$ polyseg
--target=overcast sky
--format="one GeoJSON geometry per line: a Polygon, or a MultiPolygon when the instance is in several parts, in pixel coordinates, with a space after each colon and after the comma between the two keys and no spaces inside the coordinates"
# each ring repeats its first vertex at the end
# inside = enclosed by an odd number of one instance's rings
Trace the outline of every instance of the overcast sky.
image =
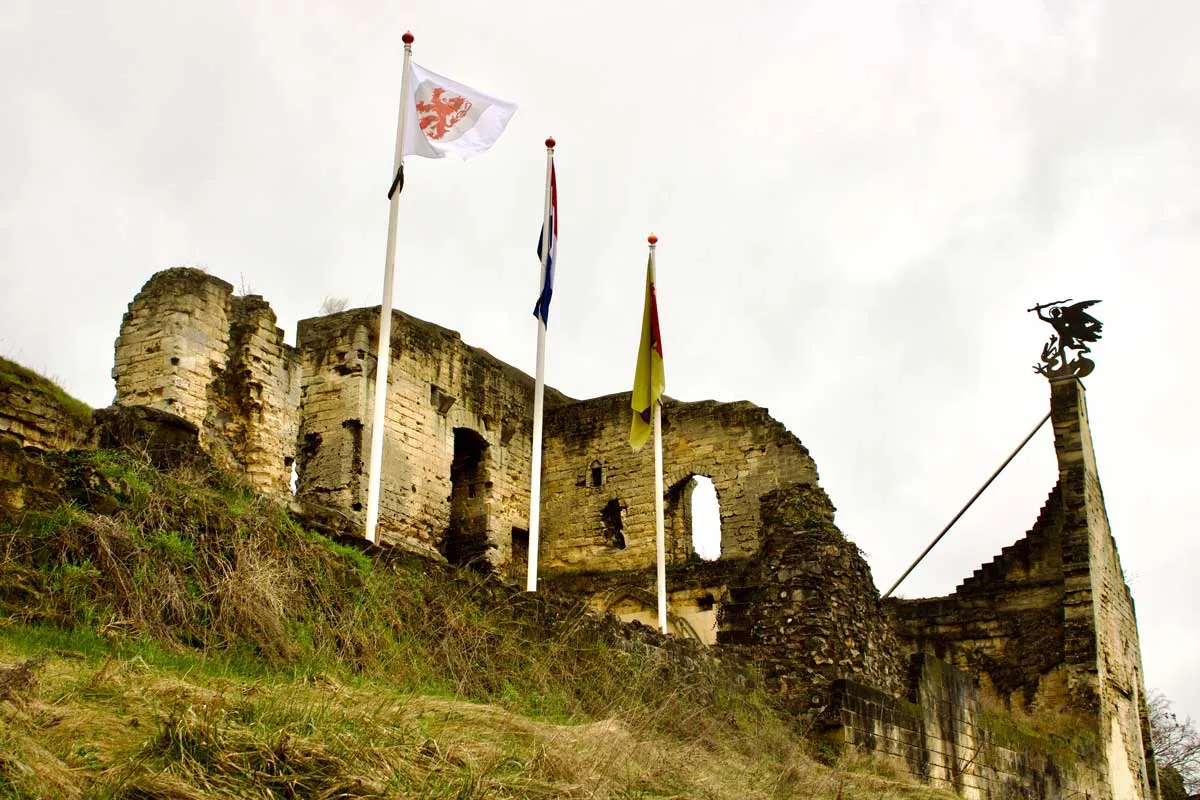
{"type": "MultiPolygon", "coordinates": [[[[404,30],[414,31],[416,62],[520,106],[492,151],[468,163],[411,159],[401,207],[395,307],[462,332],[463,338],[532,374],[545,136],[556,136],[560,218],[559,271],[549,333],[548,382],[576,398],[629,390],[640,324],[647,233],[659,234],[658,277],[669,395],[682,399],[749,399],[767,407],[811,449],[843,530],[865,553],[884,590],[1048,410],[1048,385],[1031,371],[1050,328],[1024,311],[1038,301],[1099,298],[1105,338],[1092,347],[1098,370],[1086,381],[1092,427],[1113,532],[1137,603],[1147,684],[1165,691],[1180,711],[1200,717],[1195,453],[1200,449],[1192,342],[1200,249],[1199,3],[1183,0],[775,3],[657,2],[128,2],[5,0],[0,26],[0,353],[44,372],[94,407],[112,401],[112,348],[126,304],[156,269],[193,264],[270,300],[288,337],[331,296],[361,307],[379,303],[404,30]]],[[[1030,528],[1057,476],[1050,433],[1045,429],[900,590],[906,597],[944,594],[1030,528]]]]}

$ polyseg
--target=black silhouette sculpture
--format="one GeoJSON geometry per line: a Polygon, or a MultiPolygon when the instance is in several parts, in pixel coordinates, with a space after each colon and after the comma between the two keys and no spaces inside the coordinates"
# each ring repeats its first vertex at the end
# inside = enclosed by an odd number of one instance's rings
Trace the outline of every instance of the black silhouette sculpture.
{"type": "Polygon", "coordinates": [[[1055,332],[1044,347],[1041,356],[1042,364],[1034,366],[1035,371],[1049,378],[1075,377],[1080,378],[1094,371],[1095,363],[1084,355],[1092,351],[1088,345],[1101,339],[1102,323],[1084,310],[1102,301],[1096,300],[1083,301],[1067,306],[1071,299],[1049,303],[1036,305],[1026,311],[1036,312],[1039,318],[1052,326],[1055,332]]]}

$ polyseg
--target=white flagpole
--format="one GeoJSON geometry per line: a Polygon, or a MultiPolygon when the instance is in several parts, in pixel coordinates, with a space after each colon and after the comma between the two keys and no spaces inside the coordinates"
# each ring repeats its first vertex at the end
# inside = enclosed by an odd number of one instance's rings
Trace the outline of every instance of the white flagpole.
{"type": "MultiPolygon", "coordinates": [[[[545,321],[538,314],[537,321],[538,326],[531,462],[531,479],[527,568],[527,592],[537,592],[540,511],[541,467],[542,459],[544,376],[546,329],[545,321]]],[[[546,278],[546,269],[551,250],[550,219],[552,192],[553,159],[556,142],[551,136],[545,142],[547,153],[542,244],[541,275],[539,279],[539,302],[546,278]]]]}
{"type": "MultiPolygon", "coordinates": [[[[658,617],[660,630],[663,634],[667,634],[667,602],[666,589],[663,470],[661,423],[662,401],[660,397],[654,404],[653,414],[654,462],[654,489],[656,536],[657,584],[658,617]]],[[[648,237],[649,247],[649,257],[657,291],[657,278],[655,264],[655,256],[657,237],[653,233],[648,237]]]]}
{"type": "Polygon", "coordinates": [[[393,171],[394,179],[390,196],[390,208],[382,301],[380,315],[375,382],[374,410],[369,458],[368,496],[365,531],[366,538],[377,545],[379,538],[377,528],[378,523],[386,402],[390,361],[390,344],[394,267],[399,197],[401,193],[405,123],[407,114],[411,48],[414,38],[410,31],[403,34],[404,53],[401,94],[393,171]]]}

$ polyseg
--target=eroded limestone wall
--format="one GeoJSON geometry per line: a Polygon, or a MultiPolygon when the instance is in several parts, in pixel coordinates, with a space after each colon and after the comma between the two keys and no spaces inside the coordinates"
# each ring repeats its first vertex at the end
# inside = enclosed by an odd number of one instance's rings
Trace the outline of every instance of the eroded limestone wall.
{"type": "MultiPolygon", "coordinates": [[[[528,530],[533,379],[479,349],[464,344],[456,332],[393,311],[391,349],[379,523],[384,538],[430,552],[436,550],[460,560],[481,555],[496,566],[510,561],[514,530],[528,530]],[[447,539],[447,534],[466,537],[464,556],[447,539]]],[[[298,345],[303,363],[298,495],[339,509],[355,524],[362,525],[367,501],[367,464],[373,414],[378,309],[363,309],[303,321],[299,324],[298,345]]],[[[547,408],[565,402],[564,396],[547,388],[547,408]]]]}
{"type": "MultiPolygon", "coordinates": [[[[548,411],[545,426],[541,565],[548,571],[631,570],[655,563],[653,448],[649,444],[636,453],[629,446],[630,407],[628,393],[567,404],[548,411]]],[[[667,401],[663,413],[663,456],[668,562],[679,563],[693,557],[688,516],[681,512],[692,475],[711,477],[721,507],[721,559],[750,557],[760,549],[759,498],[769,491],[795,483],[817,483],[817,469],[804,446],[764,409],[747,402],[728,403],[667,401]]]]}
{"type": "MultiPolygon", "coordinates": [[[[756,575],[753,560],[732,559],[717,561],[694,560],[672,564],[666,568],[668,632],[710,644],[745,643],[744,620],[736,610],[751,574],[756,575]]],[[[584,598],[595,611],[611,613],[626,622],[637,621],[653,628],[658,628],[656,568],[650,567],[637,570],[592,572],[566,571],[543,574],[539,586],[553,593],[584,598]]]]}
{"type": "Polygon", "coordinates": [[[259,296],[234,297],[232,285],[195,268],[174,268],[154,274],[130,304],[116,341],[113,377],[116,383],[116,405],[142,406],[172,413],[198,426],[202,446],[220,466],[244,474],[252,485],[266,493],[283,494],[289,491],[294,455],[299,397],[299,362],[293,349],[285,344],[269,305],[259,296]]]}
{"type": "Polygon", "coordinates": [[[762,500],[763,549],[737,603],[728,605],[725,613],[745,617],[742,626],[748,633],[746,644],[777,693],[789,706],[803,713],[820,709],[828,702],[828,688],[835,679],[852,679],[900,696],[906,689],[907,665],[892,621],[881,611],[878,592],[862,553],[834,526],[834,508],[820,487],[799,483],[767,494],[762,500]]]}
{"type": "Polygon", "coordinates": [[[1106,748],[1109,776],[1115,797],[1157,797],[1157,778],[1150,742],[1146,738],[1145,691],[1134,603],[1123,574],[1116,545],[1109,526],[1089,428],[1084,387],[1075,379],[1051,381],[1052,416],[1065,512],[1063,553],[1065,580],[1065,653],[1069,674],[1069,689],[1075,706],[1099,711],[1100,732],[1106,748]]]}
{"type": "Polygon", "coordinates": [[[90,410],[82,403],[71,398],[45,378],[13,362],[0,358],[0,438],[9,439],[18,446],[41,450],[69,449],[81,446],[87,441],[92,422],[90,410]]]}
{"type": "Polygon", "coordinates": [[[1134,604],[1123,576],[1116,545],[1109,528],[1090,434],[1083,385],[1074,379],[1051,381],[1051,403],[1059,481],[1031,532],[979,570],[949,597],[920,600],[888,600],[887,609],[895,616],[909,648],[936,655],[979,676],[1009,707],[1075,713],[1097,732],[1113,797],[1148,798],[1157,796],[1157,777],[1148,735],[1144,684],[1134,604]]]}
{"type": "Polygon", "coordinates": [[[911,661],[907,696],[895,697],[855,681],[839,680],[833,686],[831,703],[824,716],[826,735],[836,743],[883,758],[914,779],[954,791],[967,800],[987,800],[991,798],[1052,798],[1089,797],[1095,800],[1125,796],[1111,793],[1095,739],[1084,734],[1077,742],[1066,742],[1023,729],[1002,715],[984,712],[975,678],[925,654],[917,654],[911,661]]]}
{"type": "Polygon", "coordinates": [[[884,602],[897,621],[908,649],[928,653],[982,678],[985,686],[1008,705],[1021,709],[1060,711],[1069,707],[1063,637],[1063,574],[1062,531],[1065,514],[1060,487],[1052,491],[1030,533],[977,570],[948,597],[910,600],[891,598],[884,602]]]}

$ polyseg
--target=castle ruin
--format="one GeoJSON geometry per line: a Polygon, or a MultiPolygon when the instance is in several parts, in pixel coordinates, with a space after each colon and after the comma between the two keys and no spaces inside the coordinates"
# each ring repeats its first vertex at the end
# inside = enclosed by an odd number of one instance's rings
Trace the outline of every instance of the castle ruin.
{"type": "MultiPolygon", "coordinates": [[[[944,598],[881,600],[861,551],[835,527],[833,506],[819,484],[816,463],[799,439],[752,402],[666,402],[662,415],[670,621],[674,634],[692,636],[758,665],[780,702],[817,722],[831,741],[888,758],[914,777],[972,798],[1042,797],[1157,798],[1134,606],[1108,525],[1088,423],[1084,387],[1074,377],[1049,381],[1059,478],[1031,529],[944,598]],[[1073,719],[1090,743],[1069,754],[996,726],[989,708],[996,705],[1073,719]],[[720,500],[721,553],[713,562],[694,556],[690,526],[691,490],[698,475],[711,479],[720,500]]],[[[196,427],[201,445],[217,463],[242,475],[258,490],[336,516],[352,531],[363,527],[376,362],[378,309],[353,310],[299,322],[296,347],[286,346],[269,305],[258,296],[236,297],[230,284],[198,270],[181,268],[156,273],[131,302],[116,343],[116,405],[168,412],[196,427]]],[[[533,379],[441,327],[394,311],[379,523],[382,542],[522,580],[527,556],[533,379]]],[[[576,400],[547,388],[542,483],[540,587],[586,599],[595,609],[630,619],[654,619],[654,522],[651,453],[628,448],[628,394],[576,400]]]]}

